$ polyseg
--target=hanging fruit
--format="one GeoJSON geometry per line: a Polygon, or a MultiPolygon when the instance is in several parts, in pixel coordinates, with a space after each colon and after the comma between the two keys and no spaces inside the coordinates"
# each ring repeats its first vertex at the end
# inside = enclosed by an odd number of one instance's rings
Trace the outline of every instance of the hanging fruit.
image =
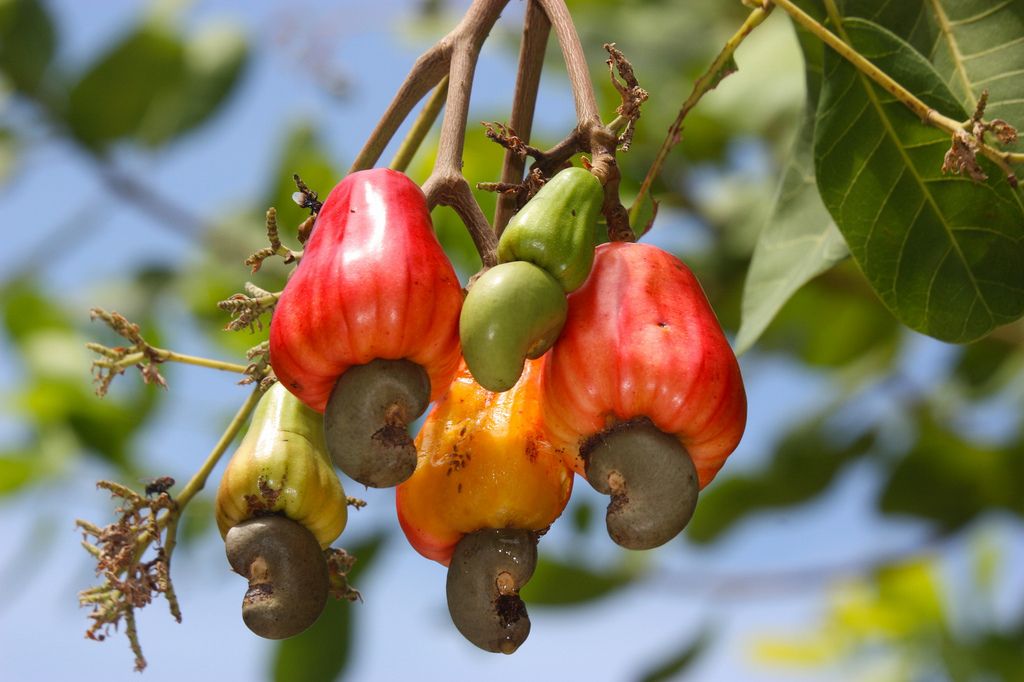
{"type": "Polygon", "coordinates": [[[458,319],[463,295],[456,275],[434,234],[425,198],[418,186],[403,174],[387,169],[374,169],[350,174],[333,189],[321,208],[300,263],[282,293],[272,319],[270,335],[270,363],[281,382],[311,408],[323,413],[328,450],[340,469],[358,482],[375,487],[390,487],[410,476],[416,464],[415,449],[406,428],[449,384],[459,363],[458,319]]]}
{"type": "Polygon", "coordinates": [[[504,391],[512,387],[519,378],[525,360],[538,358],[549,349],[561,331],[566,315],[565,295],[577,289],[586,279],[592,266],[596,237],[595,224],[603,199],[603,189],[596,177],[582,168],[571,167],[563,170],[550,179],[511,220],[501,236],[498,247],[499,264],[482,275],[469,291],[460,320],[460,333],[465,361],[476,380],[487,390],[504,391]]]}
{"type": "Polygon", "coordinates": [[[254,633],[273,639],[294,636],[312,624],[324,608],[328,591],[327,565],[322,550],[338,537],[347,523],[347,497],[326,453],[321,418],[277,382],[261,398],[253,414],[250,428],[229,462],[217,492],[215,512],[231,567],[251,582],[243,602],[243,620],[254,633]]]}
{"type": "Polygon", "coordinates": [[[428,417],[417,439],[418,465],[412,477],[397,488],[396,501],[399,521],[412,546],[426,557],[449,566],[447,590],[450,614],[458,630],[476,645],[489,651],[511,653],[526,639],[530,622],[517,591],[529,579],[536,561],[536,537],[560,515],[570,497],[573,475],[552,446],[544,430],[539,386],[544,360],[528,361],[523,375],[512,390],[500,394],[484,390],[463,367],[448,391],[428,417]]]}
{"type": "Polygon", "coordinates": [[[651,245],[619,242],[597,247],[593,271],[584,285],[570,296],[566,325],[548,357],[543,384],[546,425],[556,446],[563,450],[567,464],[586,477],[594,488],[612,497],[606,519],[610,536],[621,545],[636,550],[662,545],[681,531],[693,513],[699,489],[708,484],[740,441],[745,426],[746,399],[737,361],[696,278],[679,259],[651,245]]]}

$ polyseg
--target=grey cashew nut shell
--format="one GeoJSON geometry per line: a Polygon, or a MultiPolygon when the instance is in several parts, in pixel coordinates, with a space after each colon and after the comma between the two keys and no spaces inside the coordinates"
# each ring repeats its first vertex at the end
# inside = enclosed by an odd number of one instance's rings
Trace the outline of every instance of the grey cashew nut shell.
{"type": "Polygon", "coordinates": [[[298,523],[279,514],[251,519],[229,529],[225,539],[226,554],[232,569],[250,581],[242,605],[243,621],[252,632],[267,639],[283,639],[299,634],[315,622],[325,607],[329,585],[327,564],[319,544],[311,532],[298,523]]]}
{"type": "Polygon", "coordinates": [[[677,438],[658,429],[646,418],[620,424],[589,439],[581,449],[585,464],[586,479],[596,490],[611,497],[606,516],[607,533],[620,546],[637,550],[654,548],[666,543],[680,533],[689,521],[695,509],[699,490],[698,476],[692,460],[677,438]]]}
{"type": "Polygon", "coordinates": [[[327,449],[335,463],[346,475],[367,486],[380,488],[393,487],[411,476],[418,462],[415,447],[408,433],[408,424],[424,412],[429,402],[431,387],[429,376],[423,367],[409,360],[392,360],[376,359],[367,364],[354,366],[345,371],[337,381],[325,408],[324,425],[327,449]]]}
{"type": "Polygon", "coordinates": [[[534,572],[537,560],[536,535],[532,531],[516,529],[484,529],[466,535],[457,544],[449,565],[447,581],[447,600],[452,621],[463,636],[480,648],[490,652],[511,654],[524,642],[530,632],[530,622],[525,606],[518,593],[534,572]]]}

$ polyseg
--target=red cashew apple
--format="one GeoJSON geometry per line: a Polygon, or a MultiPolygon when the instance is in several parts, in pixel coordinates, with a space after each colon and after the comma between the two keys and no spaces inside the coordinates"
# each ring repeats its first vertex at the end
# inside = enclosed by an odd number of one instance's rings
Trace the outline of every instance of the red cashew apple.
{"type": "Polygon", "coordinates": [[[565,326],[547,361],[543,385],[546,424],[554,444],[562,449],[568,465],[587,478],[596,489],[613,496],[608,515],[609,532],[617,542],[631,548],[653,547],[668,541],[682,529],[692,514],[698,490],[708,484],[740,441],[746,422],[746,400],[738,363],[696,278],[680,260],[655,246],[632,243],[609,243],[597,247],[592,273],[584,285],[568,297],[569,305],[565,326]]]}
{"type": "Polygon", "coordinates": [[[415,468],[415,451],[405,425],[424,411],[430,399],[440,397],[453,377],[460,359],[458,323],[463,297],[457,275],[435,236],[422,190],[405,175],[386,168],[355,172],[340,182],[323,203],[300,263],[284,289],[273,316],[270,333],[270,362],[279,380],[308,406],[325,414],[325,433],[330,454],[343,472],[365,484],[380,487],[395,485],[415,468]]]}

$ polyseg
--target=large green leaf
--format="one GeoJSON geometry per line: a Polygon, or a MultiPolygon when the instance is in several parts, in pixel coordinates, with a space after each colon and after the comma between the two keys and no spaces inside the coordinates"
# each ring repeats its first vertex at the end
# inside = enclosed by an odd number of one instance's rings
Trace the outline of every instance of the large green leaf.
{"type": "Polygon", "coordinates": [[[796,30],[804,58],[807,101],[803,120],[787,159],[771,213],[758,238],[744,285],[742,308],[742,320],[735,342],[736,353],[743,353],[753,345],[789,298],[807,282],[830,268],[850,253],[822,202],[815,181],[812,149],[815,117],[822,79],[823,47],[821,42],[798,26],[796,30]]]}
{"type": "Polygon", "coordinates": [[[986,118],[1001,118],[1017,125],[1024,123],[1024,80],[1019,77],[1024,68],[1024,51],[1021,47],[1020,37],[1024,32],[1024,4],[1016,0],[925,0],[917,2],[902,0],[846,0],[842,7],[843,16],[865,18],[894,32],[926,56],[966,110],[972,111],[983,91],[988,89],[989,97],[986,118]]]}
{"type": "Polygon", "coordinates": [[[735,341],[736,353],[743,353],[751,347],[790,297],[807,282],[830,268],[849,254],[846,244],[822,203],[815,184],[811,145],[813,137],[813,120],[807,120],[799,133],[788,160],[771,215],[759,236],[744,285],[741,325],[735,341]]]}
{"type": "MultiPolygon", "coordinates": [[[[983,161],[991,179],[979,184],[960,176],[942,175],[941,166],[950,138],[939,130],[924,125],[894,97],[874,85],[835,52],[825,52],[825,77],[815,134],[815,159],[819,191],[857,262],[884,303],[905,325],[945,341],[970,341],[1024,314],[1024,204],[993,166],[983,161]]],[[[954,118],[966,118],[966,113],[929,63],[909,45],[885,29],[862,19],[847,19],[841,31],[856,49],[934,108],[954,118]]]]}
{"type": "Polygon", "coordinates": [[[17,89],[27,92],[34,92],[38,90],[56,47],[56,36],[53,23],[44,5],[38,0],[0,0],[0,68],[17,89]]]}

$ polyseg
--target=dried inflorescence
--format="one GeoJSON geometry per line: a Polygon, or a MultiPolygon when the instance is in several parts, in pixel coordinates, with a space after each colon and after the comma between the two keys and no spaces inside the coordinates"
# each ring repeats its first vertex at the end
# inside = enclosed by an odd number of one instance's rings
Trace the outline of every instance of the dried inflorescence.
{"type": "Polygon", "coordinates": [[[246,294],[238,293],[223,301],[218,302],[218,307],[222,310],[231,314],[232,319],[224,328],[228,331],[240,331],[247,328],[251,332],[263,329],[262,315],[272,311],[282,292],[271,292],[264,290],[250,282],[246,282],[244,287],[246,294]]]}
{"type": "MultiPolygon", "coordinates": [[[[966,175],[976,182],[983,182],[989,178],[978,163],[977,154],[983,151],[986,133],[992,133],[1001,145],[1010,145],[1016,143],[1019,134],[1016,128],[1002,119],[984,120],[983,116],[988,102],[988,91],[984,90],[978,100],[975,110],[965,128],[956,130],[953,135],[950,149],[946,152],[941,169],[943,173],[949,172],[966,175]]],[[[1017,176],[1008,167],[1003,169],[1011,186],[1016,188],[1018,184],[1017,176]]]]}
{"type": "Polygon", "coordinates": [[[97,385],[96,394],[101,397],[105,396],[113,379],[124,372],[127,366],[134,364],[139,370],[145,383],[167,388],[167,382],[159,372],[156,365],[163,361],[152,346],[145,341],[141,334],[139,325],[132,323],[122,315],[116,312],[108,312],[100,308],[93,308],[90,312],[90,320],[102,319],[115,332],[131,343],[129,347],[108,347],[95,343],[87,343],[86,347],[103,357],[94,361],[92,365],[94,381],[97,385]]]}
{"type": "Polygon", "coordinates": [[[114,510],[118,517],[114,522],[101,528],[85,520],[77,520],[75,525],[83,531],[83,547],[97,559],[96,574],[103,577],[103,584],[79,592],[80,606],[93,608],[89,616],[92,623],[85,633],[89,639],[104,641],[111,627],[117,628],[123,620],[132,651],[135,655],[135,670],[142,671],[146,665],[135,627],[134,611],[151,603],[156,595],[163,594],[168,601],[171,614],[180,623],[181,615],[169,573],[168,557],[164,550],[162,536],[169,514],[176,510],[176,504],[165,488],[151,496],[144,496],[122,485],[109,481],[99,481],[96,487],[110,491],[113,497],[124,502],[114,510]],[[153,548],[147,555],[146,548],[153,548]]]}
{"type": "Polygon", "coordinates": [[[620,105],[615,112],[626,119],[625,127],[618,140],[619,149],[624,152],[629,151],[635,131],[636,123],[640,116],[641,105],[649,98],[649,93],[640,86],[630,62],[614,43],[606,43],[603,48],[609,53],[609,57],[606,61],[609,71],[610,80],[619,93],[622,101],[620,105]]]}

